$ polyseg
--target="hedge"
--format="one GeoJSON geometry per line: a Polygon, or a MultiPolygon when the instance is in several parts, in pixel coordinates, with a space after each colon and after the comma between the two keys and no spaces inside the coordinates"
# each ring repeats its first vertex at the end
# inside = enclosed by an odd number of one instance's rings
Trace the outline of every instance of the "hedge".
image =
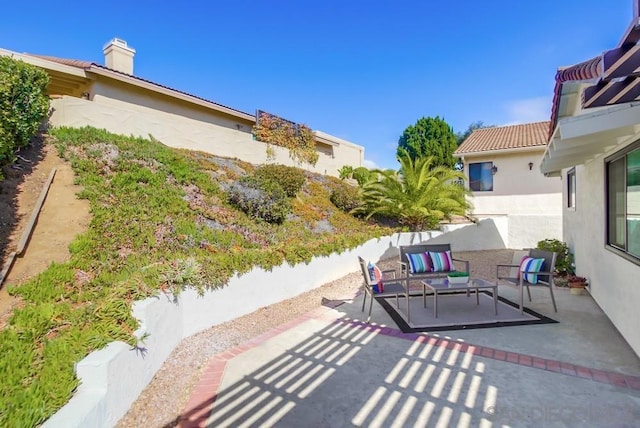
{"type": "Polygon", "coordinates": [[[36,134],[41,124],[46,117],[49,109],[49,99],[46,92],[49,79],[47,73],[40,68],[6,56],[0,56],[0,165],[15,161],[15,151],[27,145],[32,137],[36,134]]]}

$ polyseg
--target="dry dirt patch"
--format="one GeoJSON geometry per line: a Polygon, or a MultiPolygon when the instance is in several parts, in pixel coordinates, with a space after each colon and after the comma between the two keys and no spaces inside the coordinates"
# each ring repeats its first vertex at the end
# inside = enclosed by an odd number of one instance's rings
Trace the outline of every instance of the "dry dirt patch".
{"type": "Polygon", "coordinates": [[[82,189],[74,183],[74,175],[70,165],[58,156],[55,146],[38,140],[20,152],[18,160],[13,166],[7,166],[3,170],[6,179],[0,182],[0,238],[2,266],[7,262],[9,254],[15,250],[43,188],[54,167],[57,171],[27,245],[23,254],[15,259],[13,266],[4,281],[0,290],[0,326],[4,325],[13,307],[18,304],[18,300],[9,296],[7,292],[8,288],[29,279],[43,271],[53,262],[64,262],[70,257],[68,246],[76,235],[86,230],[90,220],[89,201],[81,200],[75,195],[82,189]]]}

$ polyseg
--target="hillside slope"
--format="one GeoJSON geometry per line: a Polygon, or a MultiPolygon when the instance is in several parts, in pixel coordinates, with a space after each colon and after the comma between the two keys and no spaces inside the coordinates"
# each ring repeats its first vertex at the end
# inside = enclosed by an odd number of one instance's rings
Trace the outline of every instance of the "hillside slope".
{"type": "Polygon", "coordinates": [[[253,174],[256,167],[239,161],[219,158],[208,154],[170,149],[154,140],[125,137],[90,128],[54,130],[52,143],[71,164],[81,189],[80,196],[89,202],[92,216],[88,228],[70,244],[70,260],[63,263],[54,263],[43,273],[12,290],[22,301],[22,307],[16,308],[5,329],[0,332],[0,366],[7,375],[0,387],[0,425],[39,424],[67,402],[76,386],[73,365],[89,353],[115,340],[121,340],[138,347],[138,341],[132,334],[138,325],[131,315],[131,305],[136,300],[165,291],[179,293],[184,287],[209,288],[223,287],[233,274],[246,272],[256,265],[266,269],[285,263],[295,264],[354,247],[372,238],[393,233],[391,229],[358,219],[337,209],[329,200],[331,190],[344,184],[337,179],[304,172],[302,189],[290,201],[292,211],[281,224],[266,223],[247,215],[230,204],[228,189],[242,177],[253,174]]]}

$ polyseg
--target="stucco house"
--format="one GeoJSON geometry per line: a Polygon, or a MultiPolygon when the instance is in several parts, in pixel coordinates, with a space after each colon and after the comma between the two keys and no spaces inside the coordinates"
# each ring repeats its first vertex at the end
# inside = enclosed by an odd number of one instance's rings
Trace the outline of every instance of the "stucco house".
{"type": "Polygon", "coordinates": [[[546,177],[539,173],[540,163],[546,147],[549,125],[549,121],[506,126],[482,128],[473,131],[454,153],[454,157],[462,159],[468,188],[472,191],[471,201],[474,206],[473,215],[478,218],[506,219],[507,227],[507,241],[504,246],[511,248],[526,248],[535,247],[540,240],[551,238],[561,239],[562,235],[562,183],[559,177],[546,177]]]}
{"type": "Polygon", "coordinates": [[[557,70],[549,139],[540,170],[547,176],[563,176],[563,236],[574,254],[577,273],[588,278],[590,293],[638,355],[640,355],[640,98],[640,79],[637,72],[640,68],[640,2],[635,0],[633,19],[617,46],[596,57],[575,65],[557,70]]]}
{"type": "Polygon", "coordinates": [[[290,159],[288,150],[272,145],[273,158],[267,158],[267,145],[253,138],[252,129],[258,115],[241,111],[134,75],[134,50],[123,40],[115,38],[104,46],[105,66],[92,62],[29,54],[21,54],[0,48],[0,55],[7,55],[42,68],[51,76],[48,91],[52,99],[53,112],[49,122],[55,126],[91,126],[105,129],[113,133],[146,137],[150,135],[170,147],[203,151],[224,157],[237,158],[255,164],[273,162],[300,167],[315,172],[337,176],[339,169],[345,165],[356,167],[363,166],[365,148],[320,131],[313,130],[319,159],[315,167],[307,164],[298,165],[290,159]]]}

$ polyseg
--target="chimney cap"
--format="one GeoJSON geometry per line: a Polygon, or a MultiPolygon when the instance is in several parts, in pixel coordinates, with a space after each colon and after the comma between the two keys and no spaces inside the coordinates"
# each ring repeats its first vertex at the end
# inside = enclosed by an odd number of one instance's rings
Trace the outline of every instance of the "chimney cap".
{"type": "Polygon", "coordinates": [[[136,52],[134,48],[128,46],[127,42],[123,39],[115,37],[112,39],[103,46],[103,50],[107,50],[109,47],[113,46],[117,46],[131,52],[131,53],[135,54],[135,52],[136,52]]]}

